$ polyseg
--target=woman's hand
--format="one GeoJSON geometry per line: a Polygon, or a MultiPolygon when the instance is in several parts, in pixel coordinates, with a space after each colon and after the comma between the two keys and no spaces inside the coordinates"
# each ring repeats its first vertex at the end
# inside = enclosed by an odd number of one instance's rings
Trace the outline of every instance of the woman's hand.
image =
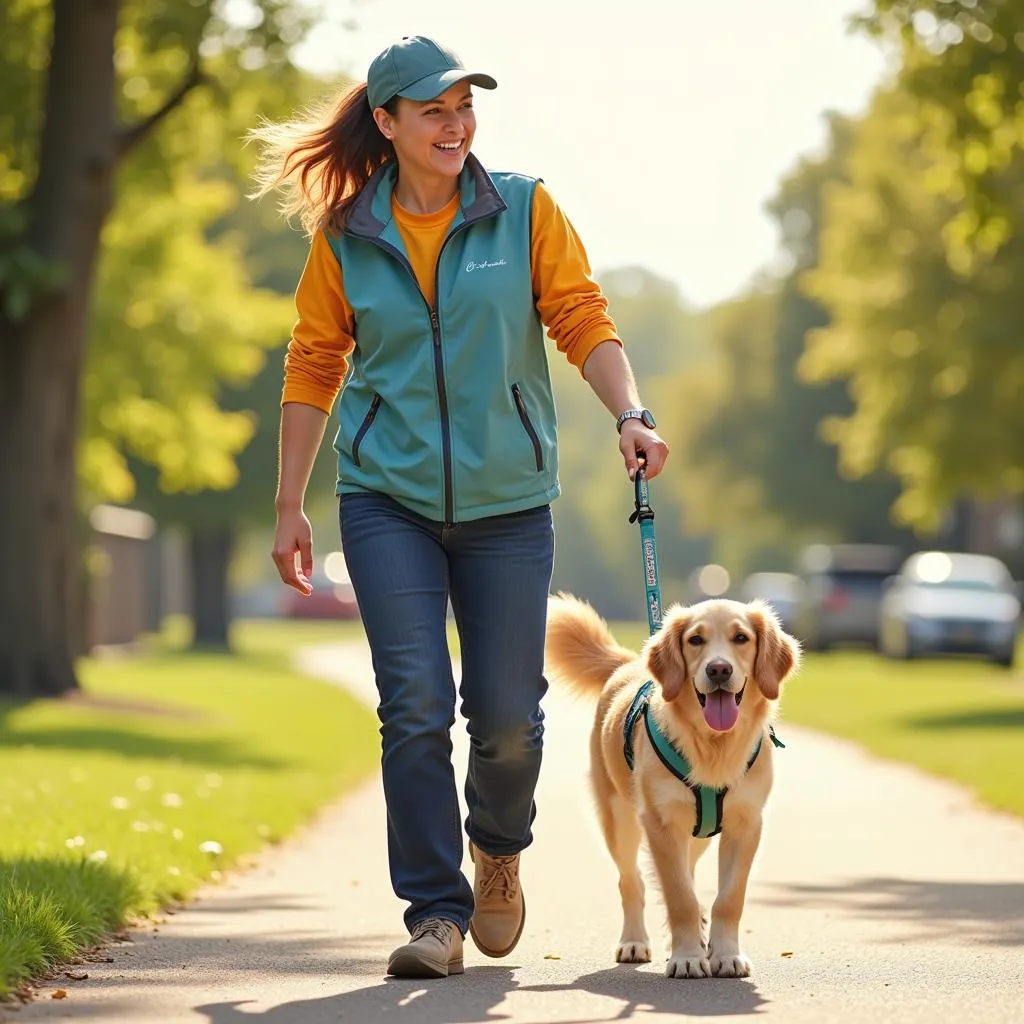
{"type": "Polygon", "coordinates": [[[666,442],[653,430],[647,427],[638,419],[629,419],[623,423],[619,439],[619,447],[624,459],[626,470],[630,480],[634,479],[638,466],[638,457],[645,459],[645,475],[648,480],[656,477],[662,470],[669,454],[669,448],[666,442]]]}
{"type": "Polygon", "coordinates": [[[272,557],[283,582],[305,596],[309,596],[313,589],[310,580],[313,572],[312,533],[311,525],[302,508],[278,509],[272,557]],[[296,569],[295,558],[296,551],[300,557],[301,568],[296,569]]]}

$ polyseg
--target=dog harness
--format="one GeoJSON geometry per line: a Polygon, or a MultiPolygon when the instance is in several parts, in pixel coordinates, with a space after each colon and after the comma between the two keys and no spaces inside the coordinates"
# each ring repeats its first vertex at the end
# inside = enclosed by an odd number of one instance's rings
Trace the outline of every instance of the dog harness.
{"type": "MultiPolygon", "coordinates": [[[[696,807],[696,821],[692,836],[699,838],[711,838],[721,832],[724,800],[728,787],[718,789],[710,786],[694,784],[689,779],[693,769],[684,756],[663,733],[649,711],[651,697],[655,685],[653,680],[648,680],[639,689],[628,710],[623,726],[624,757],[631,771],[634,767],[633,732],[640,718],[644,720],[646,731],[653,748],[666,768],[684,784],[694,795],[696,807]]],[[[761,735],[746,765],[745,771],[749,771],[759,755],[763,739],[761,735]]],[[[769,724],[769,737],[776,747],[786,746],[777,738],[773,727],[769,724]]]]}

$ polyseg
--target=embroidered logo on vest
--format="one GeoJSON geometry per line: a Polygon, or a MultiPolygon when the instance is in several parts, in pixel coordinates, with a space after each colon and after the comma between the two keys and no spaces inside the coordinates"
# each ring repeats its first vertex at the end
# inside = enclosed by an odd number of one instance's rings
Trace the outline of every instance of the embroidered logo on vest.
{"type": "Polygon", "coordinates": [[[500,258],[494,262],[487,261],[479,262],[471,261],[466,264],[465,271],[469,273],[477,270],[494,268],[507,265],[504,258],[500,258]]]}

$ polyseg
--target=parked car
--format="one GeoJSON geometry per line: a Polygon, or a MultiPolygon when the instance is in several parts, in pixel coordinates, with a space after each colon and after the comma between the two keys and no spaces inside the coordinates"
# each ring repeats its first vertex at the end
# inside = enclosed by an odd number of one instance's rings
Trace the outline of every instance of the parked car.
{"type": "Polygon", "coordinates": [[[1011,667],[1021,628],[1021,602],[1016,585],[1006,566],[998,559],[984,555],[939,551],[924,551],[911,556],[888,586],[880,610],[880,629],[883,653],[890,657],[907,659],[927,655],[959,653],[985,656],[1006,667],[1011,667]]]}
{"type": "Polygon", "coordinates": [[[825,651],[839,644],[865,644],[878,648],[878,616],[885,583],[898,569],[903,556],[897,547],[862,543],[837,545],[812,545],[803,552],[800,566],[803,585],[796,615],[796,635],[809,650],[825,651]]]}
{"type": "Polygon", "coordinates": [[[749,575],[740,586],[740,600],[749,601],[759,598],[769,603],[777,614],[785,631],[793,633],[796,627],[796,615],[803,583],[795,574],[784,572],[759,572],[749,575]]]}

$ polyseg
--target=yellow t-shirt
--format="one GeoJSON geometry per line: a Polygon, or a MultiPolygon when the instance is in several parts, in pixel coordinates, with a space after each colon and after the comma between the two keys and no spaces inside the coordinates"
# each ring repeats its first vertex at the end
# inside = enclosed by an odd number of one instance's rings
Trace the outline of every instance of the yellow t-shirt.
{"type": "MultiPolygon", "coordinates": [[[[621,344],[604,295],[594,278],[583,246],[572,225],[541,181],[536,183],[531,214],[531,273],[536,310],[557,348],[581,373],[588,356],[600,344],[611,339],[621,344]]],[[[346,375],[349,357],[356,343],[355,316],[344,294],[343,271],[322,230],[314,237],[295,298],[298,315],[286,353],[282,403],[295,402],[314,406],[329,414],[346,375]]],[[[393,200],[392,209],[420,288],[432,305],[434,301],[435,269],[440,248],[458,207],[459,195],[441,210],[429,215],[417,215],[403,209],[393,200]]]]}
{"type": "Polygon", "coordinates": [[[405,245],[407,255],[421,290],[432,307],[435,301],[436,265],[444,239],[459,207],[460,196],[457,192],[442,209],[430,214],[416,214],[402,207],[396,197],[392,195],[392,213],[405,245]]]}

